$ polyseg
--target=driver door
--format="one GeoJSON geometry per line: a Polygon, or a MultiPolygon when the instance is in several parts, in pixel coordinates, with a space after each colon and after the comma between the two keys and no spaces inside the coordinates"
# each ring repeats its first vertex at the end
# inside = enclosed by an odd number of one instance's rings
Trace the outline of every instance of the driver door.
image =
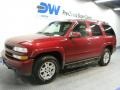
{"type": "Polygon", "coordinates": [[[80,37],[74,37],[76,38],[72,37],[74,38],[71,37],[70,40],[69,38],[67,43],[69,44],[66,51],[68,51],[66,53],[68,61],[67,59],[67,62],[72,62],[85,59],[91,57],[89,55],[91,44],[90,38],[88,33],[87,30],[86,24],[82,22],[83,23],[80,23],[76,25],[71,33],[75,32],[79,32],[80,33],[80,37]]]}

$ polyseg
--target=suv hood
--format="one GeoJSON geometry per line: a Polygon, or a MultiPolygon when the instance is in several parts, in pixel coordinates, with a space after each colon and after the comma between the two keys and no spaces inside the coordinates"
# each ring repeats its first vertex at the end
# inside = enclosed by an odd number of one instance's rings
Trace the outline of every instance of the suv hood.
{"type": "Polygon", "coordinates": [[[15,37],[11,38],[6,41],[6,43],[17,44],[21,44],[27,42],[32,42],[30,43],[35,42],[41,42],[48,41],[55,40],[61,37],[62,36],[49,36],[42,34],[34,34],[32,35],[23,36],[15,37]]]}

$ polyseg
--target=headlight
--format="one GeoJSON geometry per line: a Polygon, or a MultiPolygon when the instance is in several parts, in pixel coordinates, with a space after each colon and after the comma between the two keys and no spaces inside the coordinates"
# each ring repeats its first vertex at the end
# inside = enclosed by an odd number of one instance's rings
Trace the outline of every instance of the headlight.
{"type": "Polygon", "coordinates": [[[27,48],[18,47],[14,47],[13,50],[18,52],[27,53],[28,52],[27,48]]]}
{"type": "Polygon", "coordinates": [[[28,56],[25,56],[13,55],[14,58],[21,60],[27,60],[28,58],[28,56]]]}

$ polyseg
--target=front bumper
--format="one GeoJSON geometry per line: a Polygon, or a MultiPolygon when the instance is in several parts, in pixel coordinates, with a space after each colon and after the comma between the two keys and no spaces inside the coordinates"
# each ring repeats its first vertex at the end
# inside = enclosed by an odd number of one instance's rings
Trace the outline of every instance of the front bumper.
{"type": "Polygon", "coordinates": [[[24,61],[19,61],[17,60],[6,56],[4,50],[2,53],[2,58],[5,65],[10,69],[12,69],[19,73],[19,74],[28,76],[32,74],[32,72],[33,60],[32,59],[24,61]]]}

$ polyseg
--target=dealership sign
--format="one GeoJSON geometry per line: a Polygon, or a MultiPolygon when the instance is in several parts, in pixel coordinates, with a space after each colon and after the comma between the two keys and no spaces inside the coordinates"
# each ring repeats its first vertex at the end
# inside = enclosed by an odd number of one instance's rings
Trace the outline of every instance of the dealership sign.
{"type": "Polygon", "coordinates": [[[62,9],[60,5],[56,5],[49,3],[43,2],[39,2],[41,3],[37,6],[38,10],[38,13],[42,14],[41,15],[41,17],[50,17],[52,15],[56,16],[61,15],[72,17],[83,19],[90,19],[92,18],[86,15],[82,15],[79,13],[74,13],[71,11],[69,11],[62,9]],[[60,13],[61,12],[63,13],[60,13]]]}
{"type": "Polygon", "coordinates": [[[59,6],[53,5],[49,3],[41,2],[39,6],[38,7],[38,12],[41,13],[47,13],[47,12],[52,15],[52,14],[57,15],[59,14],[59,11],[61,7],[59,6]]]}

